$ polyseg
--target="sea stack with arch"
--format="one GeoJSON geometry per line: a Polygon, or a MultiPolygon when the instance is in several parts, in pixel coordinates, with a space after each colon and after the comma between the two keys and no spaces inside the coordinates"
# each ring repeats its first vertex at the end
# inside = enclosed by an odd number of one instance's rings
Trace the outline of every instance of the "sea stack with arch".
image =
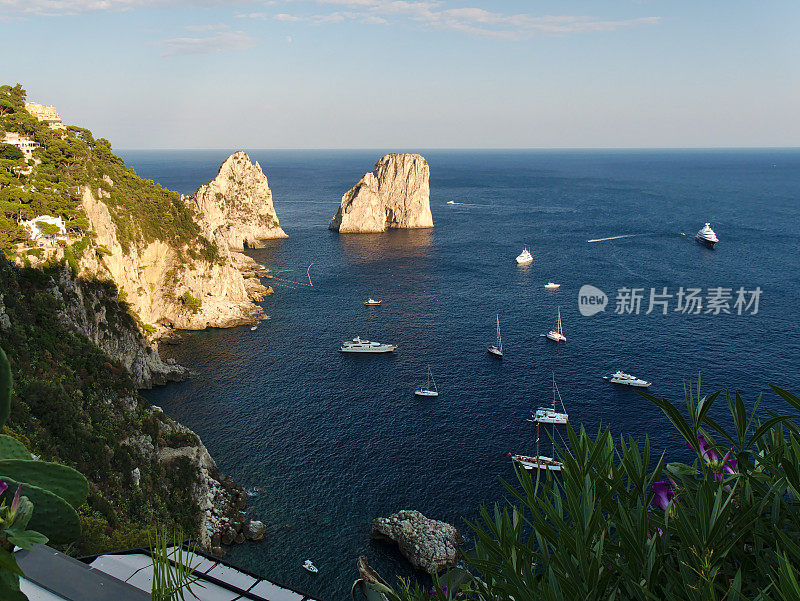
{"type": "Polygon", "coordinates": [[[194,196],[185,197],[187,203],[199,213],[197,221],[206,237],[217,242],[220,247],[235,250],[263,247],[263,240],[288,237],[281,228],[273,204],[272,195],[267,178],[258,162],[254,163],[244,151],[236,151],[222,163],[216,178],[199,187],[194,196]]]}
{"type": "Polygon", "coordinates": [[[418,154],[406,153],[392,153],[384,156],[376,163],[372,172],[365,174],[357,184],[343,195],[339,209],[329,225],[329,229],[344,233],[375,233],[393,229],[433,228],[433,222],[430,208],[429,167],[425,158],[418,154]]]}

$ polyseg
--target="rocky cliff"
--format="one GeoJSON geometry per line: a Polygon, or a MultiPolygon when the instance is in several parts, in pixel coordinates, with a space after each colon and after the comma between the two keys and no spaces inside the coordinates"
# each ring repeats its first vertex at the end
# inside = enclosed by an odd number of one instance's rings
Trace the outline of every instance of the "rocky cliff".
{"type": "Polygon", "coordinates": [[[159,324],[173,328],[195,330],[212,326],[225,327],[254,322],[254,317],[261,309],[251,301],[261,299],[266,290],[257,280],[249,282],[242,276],[242,270],[258,268],[255,262],[241,254],[232,252],[226,247],[220,248],[220,256],[212,260],[198,256],[190,257],[187,250],[161,240],[141,242],[124,249],[118,237],[117,227],[104,200],[105,190],[83,187],[82,206],[96,235],[94,239],[95,247],[104,250],[85,253],[80,260],[81,270],[96,278],[112,280],[120,291],[120,295],[145,324],[159,324]]]}
{"type": "Polygon", "coordinates": [[[98,281],[81,280],[75,277],[71,269],[65,266],[59,269],[58,277],[53,278],[51,291],[58,304],[57,312],[62,326],[71,331],[84,335],[109,356],[118,360],[128,372],[137,388],[146,388],[186,378],[189,370],[181,366],[163,361],[156,350],[152,348],[137,327],[133,319],[119,304],[114,287],[98,281]]]}
{"type": "Polygon", "coordinates": [[[429,167],[425,158],[417,154],[387,154],[377,162],[372,172],[364,175],[361,180],[342,197],[339,209],[329,225],[329,229],[345,233],[366,233],[381,232],[391,228],[428,228],[433,227],[429,198],[429,167]]]}
{"type": "Polygon", "coordinates": [[[239,150],[223,162],[215,179],[200,187],[193,197],[183,197],[198,214],[198,221],[205,236],[222,247],[237,250],[262,247],[264,239],[283,238],[288,237],[281,228],[273,205],[272,194],[266,177],[258,163],[253,164],[245,152],[239,150]]]}

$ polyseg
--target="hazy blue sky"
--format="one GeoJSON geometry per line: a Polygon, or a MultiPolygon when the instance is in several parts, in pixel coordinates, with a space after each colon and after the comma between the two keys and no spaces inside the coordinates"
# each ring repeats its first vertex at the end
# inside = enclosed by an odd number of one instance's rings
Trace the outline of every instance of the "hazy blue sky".
{"type": "Polygon", "coordinates": [[[24,84],[32,101],[57,105],[66,123],[84,125],[119,148],[281,148],[608,147],[800,146],[800,1],[524,0],[275,0],[263,2],[217,2],[209,0],[0,0],[1,81],[24,84]]]}

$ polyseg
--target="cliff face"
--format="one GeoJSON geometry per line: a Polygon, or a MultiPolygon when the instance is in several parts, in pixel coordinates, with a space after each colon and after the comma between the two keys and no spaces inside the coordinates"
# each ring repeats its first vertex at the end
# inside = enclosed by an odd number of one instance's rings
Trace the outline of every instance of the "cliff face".
{"type": "Polygon", "coordinates": [[[429,228],[433,226],[429,200],[429,167],[425,158],[417,154],[386,154],[375,166],[372,172],[367,174],[342,197],[339,209],[329,225],[329,229],[345,233],[365,233],[382,232],[390,228],[429,228]]]}
{"type": "Polygon", "coordinates": [[[152,379],[174,367],[162,363],[146,344],[128,312],[117,302],[115,288],[109,283],[76,279],[70,267],[47,266],[42,269],[21,269],[8,263],[0,252],[0,345],[10,358],[14,383],[11,414],[7,426],[11,434],[23,439],[31,452],[45,459],[61,461],[81,471],[91,483],[87,509],[81,512],[83,536],[77,543],[79,554],[92,554],[124,546],[147,544],[147,528],[155,518],[165,527],[180,526],[186,534],[197,538],[207,548],[233,531],[235,539],[248,528],[243,513],[247,496],[243,489],[222,475],[197,435],[139,397],[132,376],[145,374],[152,379]]]}
{"type": "Polygon", "coordinates": [[[223,162],[215,179],[200,187],[194,196],[185,199],[200,215],[198,222],[207,238],[214,241],[221,247],[236,250],[261,247],[263,239],[284,238],[288,237],[281,228],[273,205],[272,196],[267,179],[258,163],[253,164],[245,152],[239,150],[223,162]]]}
{"type": "Polygon", "coordinates": [[[119,361],[128,372],[137,388],[148,388],[171,381],[181,380],[188,376],[188,370],[181,366],[164,362],[139,331],[131,317],[121,309],[112,287],[96,281],[90,282],[77,279],[69,268],[60,269],[59,277],[53,280],[52,293],[60,307],[57,312],[61,325],[68,330],[84,335],[105,353],[119,361]]]}
{"type": "Polygon", "coordinates": [[[262,310],[251,301],[260,299],[265,289],[256,282],[247,282],[239,269],[257,267],[253,260],[221,247],[222,256],[215,262],[200,258],[191,260],[182,254],[186,249],[179,249],[160,240],[136,245],[125,251],[119,241],[116,226],[100,193],[96,194],[87,187],[83,188],[82,206],[96,234],[95,242],[111,252],[106,253],[90,252],[81,258],[80,266],[95,277],[112,279],[135,313],[147,324],[160,324],[180,329],[197,330],[211,326],[224,327],[254,322],[253,315],[262,310]],[[182,298],[187,291],[191,297],[200,301],[199,307],[188,305],[182,298]]]}

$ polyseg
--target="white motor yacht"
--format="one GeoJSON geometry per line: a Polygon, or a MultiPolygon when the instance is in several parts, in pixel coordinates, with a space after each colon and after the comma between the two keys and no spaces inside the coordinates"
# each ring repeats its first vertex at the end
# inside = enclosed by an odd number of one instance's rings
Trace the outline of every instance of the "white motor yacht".
{"type": "Polygon", "coordinates": [[[696,240],[700,243],[705,245],[713,249],[715,245],[719,240],[713,229],[711,228],[710,223],[705,223],[704,227],[698,232],[696,236],[696,240]]]}
{"type": "Polygon", "coordinates": [[[369,306],[377,306],[381,304],[382,300],[375,300],[370,297],[368,300],[364,302],[364,305],[369,306]]]}
{"type": "Polygon", "coordinates": [[[339,350],[340,352],[351,353],[384,353],[393,352],[397,347],[397,345],[378,343],[360,339],[360,337],[356,337],[350,341],[347,341],[342,344],[339,350]]]}
{"type": "Polygon", "coordinates": [[[516,257],[516,262],[520,265],[526,265],[532,263],[533,259],[532,255],[528,249],[524,248],[521,254],[516,257]]]}
{"type": "Polygon", "coordinates": [[[548,282],[544,287],[549,290],[555,290],[559,288],[560,288],[560,284],[555,283],[551,282],[548,282]]]}
{"type": "Polygon", "coordinates": [[[653,383],[645,381],[634,376],[620,371],[618,371],[610,376],[604,376],[604,379],[613,383],[630,386],[645,388],[649,387],[653,383]]]}

